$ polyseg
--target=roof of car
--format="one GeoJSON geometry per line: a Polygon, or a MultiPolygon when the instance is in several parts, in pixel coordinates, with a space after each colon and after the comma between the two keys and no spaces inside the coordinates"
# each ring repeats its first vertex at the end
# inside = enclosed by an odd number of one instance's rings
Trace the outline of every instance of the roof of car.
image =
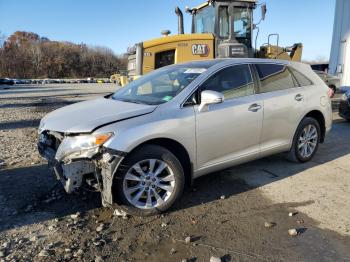
{"type": "Polygon", "coordinates": [[[182,63],[180,64],[182,65],[194,67],[202,67],[209,68],[215,65],[220,64],[232,64],[253,63],[270,63],[279,64],[283,64],[287,65],[292,63],[291,62],[286,60],[269,59],[253,58],[221,58],[219,59],[214,59],[206,60],[194,61],[182,63]]]}

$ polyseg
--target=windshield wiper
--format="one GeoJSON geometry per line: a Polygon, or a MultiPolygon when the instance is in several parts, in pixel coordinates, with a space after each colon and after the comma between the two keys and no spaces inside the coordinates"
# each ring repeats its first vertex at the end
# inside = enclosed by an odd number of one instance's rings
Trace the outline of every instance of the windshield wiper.
{"type": "Polygon", "coordinates": [[[121,99],[117,98],[115,99],[123,102],[135,103],[138,104],[146,104],[138,100],[134,99],[121,99]]]}

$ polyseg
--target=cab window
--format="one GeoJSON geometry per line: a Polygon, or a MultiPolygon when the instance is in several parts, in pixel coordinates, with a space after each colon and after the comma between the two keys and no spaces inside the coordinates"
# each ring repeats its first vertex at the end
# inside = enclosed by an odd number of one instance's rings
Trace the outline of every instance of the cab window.
{"type": "Polygon", "coordinates": [[[250,34],[251,23],[251,19],[250,15],[251,13],[249,9],[247,8],[239,7],[235,7],[233,17],[234,15],[234,28],[235,36],[238,38],[247,38],[250,34]]]}
{"type": "Polygon", "coordinates": [[[219,34],[221,38],[229,38],[229,17],[228,6],[220,6],[219,9],[219,34]]]}
{"type": "Polygon", "coordinates": [[[215,21],[215,6],[211,5],[197,11],[195,15],[195,33],[214,33],[215,21]]]}
{"type": "Polygon", "coordinates": [[[221,92],[224,96],[226,100],[250,95],[254,94],[254,83],[251,74],[250,69],[248,65],[238,65],[223,69],[208,79],[201,87],[201,91],[207,90],[211,90],[221,92]]]}

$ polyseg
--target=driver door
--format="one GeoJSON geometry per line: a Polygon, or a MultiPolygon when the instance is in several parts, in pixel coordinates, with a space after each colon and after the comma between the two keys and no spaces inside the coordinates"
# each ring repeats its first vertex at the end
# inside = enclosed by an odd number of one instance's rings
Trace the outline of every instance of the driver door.
{"type": "Polygon", "coordinates": [[[255,87],[249,64],[232,66],[222,69],[207,80],[200,88],[199,92],[206,90],[212,90],[223,93],[225,98],[225,102],[218,104],[210,105],[207,111],[199,112],[197,105],[195,109],[196,121],[197,155],[197,170],[210,168],[211,172],[238,162],[257,157],[260,151],[260,139],[262,127],[263,113],[263,103],[259,97],[259,94],[255,94],[255,87]]]}

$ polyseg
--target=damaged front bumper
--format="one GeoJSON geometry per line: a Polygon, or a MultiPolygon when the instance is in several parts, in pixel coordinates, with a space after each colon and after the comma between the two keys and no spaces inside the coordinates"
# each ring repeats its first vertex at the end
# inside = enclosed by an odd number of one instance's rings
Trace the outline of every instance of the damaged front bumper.
{"type": "Polygon", "coordinates": [[[89,188],[101,192],[103,206],[108,206],[113,204],[113,186],[114,176],[116,173],[119,166],[126,154],[123,152],[109,149],[102,146],[97,148],[88,158],[84,152],[82,155],[74,154],[59,160],[55,157],[63,137],[54,133],[48,134],[41,134],[38,144],[38,151],[48,162],[49,167],[53,170],[58,180],[60,180],[66,192],[69,194],[73,192],[78,188],[89,188]]]}

